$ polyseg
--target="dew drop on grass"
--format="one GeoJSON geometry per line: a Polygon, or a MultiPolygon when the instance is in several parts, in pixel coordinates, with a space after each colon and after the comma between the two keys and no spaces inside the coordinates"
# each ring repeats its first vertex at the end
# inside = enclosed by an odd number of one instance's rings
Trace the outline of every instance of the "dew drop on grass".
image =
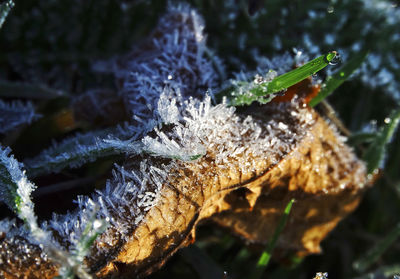
{"type": "Polygon", "coordinates": [[[386,124],[389,124],[391,120],[389,117],[386,117],[384,120],[385,125],[386,124]]]}
{"type": "Polygon", "coordinates": [[[340,54],[336,52],[336,54],[332,60],[330,62],[329,60],[329,65],[337,65],[341,63],[341,59],[340,54]]]}
{"type": "Polygon", "coordinates": [[[330,5],[329,7],[328,5],[327,12],[329,13],[333,13],[334,11],[334,7],[330,5]]]}

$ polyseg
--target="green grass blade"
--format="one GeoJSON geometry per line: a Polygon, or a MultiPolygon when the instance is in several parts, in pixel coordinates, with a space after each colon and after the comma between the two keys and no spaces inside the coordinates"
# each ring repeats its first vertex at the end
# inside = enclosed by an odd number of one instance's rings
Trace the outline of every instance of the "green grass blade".
{"type": "Polygon", "coordinates": [[[269,94],[277,92],[287,88],[303,80],[321,70],[325,67],[336,57],[337,53],[333,51],[325,55],[323,55],[309,62],[302,66],[282,75],[277,77],[268,84],[267,94],[269,94]]]}
{"type": "Polygon", "coordinates": [[[349,77],[363,62],[368,55],[368,51],[363,51],[350,60],[338,71],[333,75],[328,77],[323,87],[317,96],[310,101],[309,106],[314,107],[328,96],[335,90],[345,81],[349,78],[349,77]]]}
{"type": "Polygon", "coordinates": [[[372,142],[369,147],[366,151],[363,157],[364,160],[367,164],[367,169],[368,173],[372,173],[376,169],[377,169],[383,160],[387,143],[390,142],[391,139],[400,121],[400,108],[391,113],[389,117],[385,119],[385,124],[377,134],[375,138],[372,142]]]}
{"type": "Polygon", "coordinates": [[[271,240],[270,241],[266,246],[266,248],[263,252],[259,259],[252,275],[250,278],[255,279],[261,278],[262,275],[264,271],[267,266],[272,255],[273,249],[275,248],[277,241],[285,226],[287,222],[292,206],[294,202],[293,198],[287,205],[276,229],[271,240]]]}
{"type": "Polygon", "coordinates": [[[249,105],[255,101],[257,101],[263,104],[269,102],[275,96],[273,94],[283,90],[303,80],[319,71],[331,63],[332,60],[336,57],[337,53],[333,51],[325,55],[323,55],[309,62],[304,65],[289,72],[275,78],[269,82],[263,82],[259,84],[244,82],[242,86],[242,90],[238,90],[239,92],[243,91],[246,93],[236,93],[229,89],[224,90],[215,96],[217,100],[221,100],[223,95],[228,97],[228,105],[237,106],[249,105]],[[228,94],[232,92],[232,96],[228,94]]]}
{"type": "Polygon", "coordinates": [[[363,257],[357,260],[353,263],[353,268],[359,272],[363,272],[367,269],[378,260],[385,251],[400,237],[400,223],[398,223],[394,229],[383,239],[374,245],[372,249],[368,251],[366,255],[363,257]]]}
{"type": "Polygon", "coordinates": [[[7,16],[11,9],[14,5],[14,2],[11,0],[8,1],[0,4],[0,28],[2,27],[3,23],[4,23],[7,16]]]}

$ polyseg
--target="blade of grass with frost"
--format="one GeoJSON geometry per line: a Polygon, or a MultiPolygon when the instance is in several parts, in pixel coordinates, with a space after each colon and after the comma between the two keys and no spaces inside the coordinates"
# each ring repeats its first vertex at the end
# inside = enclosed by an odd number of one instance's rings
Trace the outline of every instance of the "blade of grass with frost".
{"type": "Polygon", "coordinates": [[[262,275],[264,271],[267,266],[272,255],[273,250],[275,247],[280,234],[281,234],[285,226],[293,204],[295,199],[291,199],[293,200],[290,200],[285,209],[283,214],[270,242],[267,244],[266,248],[260,257],[256,266],[250,278],[255,279],[261,278],[262,275]]]}
{"type": "Polygon", "coordinates": [[[273,97],[271,94],[284,90],[314,74],[330,64],[332,60],[336,57],[337,53],[336,51],[332,51],[315,59],[310,61],[304,65],[289,72],[279,76],[275,78],[270,82],[262,83],[249,90],[249,92],[245,94],[241,94],[235,97],[229,101],[229,105],[235,106],[250,105],[253,101],[258,101],[261,103],[266,103],[270,101],[273,97]]]}
{"type": "Polygon", "coordinates": [[[13,6],[14,6],[14,2],[11,0],[8,1],[0,4],[0,28],[1,28],[8,14],[13,6]]]}
{"type": "Polygon", "coordinates": [[[397,109],[390,114],[385,120],[385,124],[377,134],[375,138],[370,145],[364,154],[363,159],[367,164],[367,169],[368,173],[372,173],[376,169],[379,167],[384,158],[386,145],[391,139],[400,121],[400,109],[397,109]]]}
{"type": "Polygon", "coordinates": [[[333,75],[328,77],[321,90],[317,96],[310,101],[309,106],[314,107],[328,96],[335,90],[345,81],[349,78],[352,73],[360,66],[368,55],[368,51],[363,51],[350,60],[339,70],[333,75]]]}
{"type": "Polygon", "coordinates": [[[133,140],[140,131],[134,129],[129,126],[122,127],[118,127],[78,134],[71,138],[68,138],[59,143],[55,144],[51,147],[44,150],[35,157],[24,160],[27,170],[30,177],[34,177],[49,173],[56,173],[66,168],[76,168],[89,162],[93,162],[100,158],[113,155],[126,154],[134,152],[139,149],[137,143],[133,140]],[[108,134],[117,137],[114,139],[108,138],[108,134]]]}
{"type": "MultiPolygon", "coordinates": [[[[97,220],[96,215],[99,209],[97,205],[89,214],[90,214],[84,230],[73,250],[70,259],[74,263],[69,266],[64,266],[60,271],[61,276],[55,278],[71,279],[75,278],[75,274],[80,274],[76,267],[79,267],[89,252],[96,238],[106,230],[108,223],[106,220],[98,219],[97,220]]],[[[85,274],[82,276],[86,276],[85,274]]]]}
{"type": "Polygon", "coordinates": [[[107,221],[102,219],[97,219],[96,216],[99,209],[98,206],[91,212],[91,215],[88,220],[84,230],[75,248],[73,253],[78,261],[83,261],[84,257],[90,252],[90,249],[97,237],[105,231],[108,225],[107,221]]]}
{"type": "Polygon", "coordinates": [[[359,272],[363,272],[367,269],[379,259],[382,255],[400,236],[400,223],[398,223],[394,229],[383,239],[376,243],[371,250],[368,251],[366,255],[353,263],[353,268],[359,272]]]}

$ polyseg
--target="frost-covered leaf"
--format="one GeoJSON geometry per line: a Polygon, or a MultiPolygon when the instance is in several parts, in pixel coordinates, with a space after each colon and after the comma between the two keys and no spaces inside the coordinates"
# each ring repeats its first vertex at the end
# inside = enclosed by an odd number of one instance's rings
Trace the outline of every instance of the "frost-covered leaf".
{"type": "Polygon", "coordinates": [[[0,100],[0,134],[5,133],[14,129],[23,124],[28,124],[37,119],[39,115],[35,113],[34,107],[33,107],[32,103],[28,102],[25,104],[19,101],[14,101],[9,103],[3,102],[5,101],[0,100]]]}
{"type": "Polygon", "coordinates": [[[90,197],[79,197],[78,210],[74,213],[55,217],[48,226],[70,247],[74,247],[85,230],[85,212],[99,204],[99,209],[96,218],[109,220],[110,226],[94,243],[89,255],[85,258],[98,277],[117,276],[137,276],[146,274],[156,268],[154,264],[166,259],[179,247],[184,246],[198,223],[212,216],[212,220],[255,242],[265,243],[269,240],[286,205],[293,198],[297,199],[296,209],[290,217],[290,221],[277,242],[277,247],[292,249],[304,254],[319,252],[319,243],[338,221],[355,208],[360,198],[365,180],[365,167],[344,144],[342,137],[310,108],[303,108],[293,102],[283,103],[271,103],[252,111],[250,116],[235,114],[235,108],[222,104],[212,106],[210,97],[202,101],[193,99],[186,102],[179,110],[178,119],[181,126],[170,124],[169,129],[160,128],[167,139],[166,144],[172,139],[181,147],[194,139],[207,149],[204,155],[193,163],[175,159],[162,159],[143,153],[127,158],[123,166],[115,166],[113,176],[102,190],[98,190],[90,197]],[[274,203],[274,214],[265,214],[271,206],[269,195],[283,190],[285,194],[278,204],[274,203]],[[311,211],[314,218],[304,221],[304,215],[311,211]],[[338,212],[332,211],[331,207],[342,209],[338,212]],[[106,253],[108,265],[103,265],[106,253]],[[318,238],[313,230],[318,230],[318,238]],[[123,265],[123,270],[116,268],[123,265]]]}
{"type": "MultiPolygon", "coordinates": [[[[359,183],[340,181],[341,174],[346,171],[353,174],[345,178],[365,180],[363,165],[359,162],[354,164],[350,150],[337,142],[337,136],[321,118],[313,124],[311,115],[307,116],[307,108],[301,112],[293,111],[260,111],[260,115],[273,115],[272,119],[261,121],[255,119],[244,121],[229,114],[229,110],[226,106],[214,107],[210,106],[204,114],[194,119],[199,128],[196,134],[203,142],[207,150],[206,154],[194,163],[173,160],[160,162],[157,158],[147,157],[145,162],[140,167],[142,176],[135,175],[139,167],[137,162],[132,162],[132,172],[128,170],[129,163],[123,171],[124,175],[110,183],[110,192],[101,196],[104,201],[109,200],[106,207],[114,223],[119,219],[118,230],[129,232],[129,219],[133,219],[133,234],[142,236],[157,234],[157,238],[146,238],[140,237],[127,241],[114,261],[125,263],[125,267],[130,266],[134,275],[147,268],[152,269],[151,260],[161,256],[186,238],[182,233],[192,224],[219,212],[225,212],[226,217],[236,219],[231,215],[249,213],[242,220],[241,228],[245,227],[249,235],[257,234],[257,241],[269,240],[276,225],[276,214],[261,217],[268,221],[263,228],[259,227],[262,219],[254,220],[251,210],[261,192],[274,191],[274,187],[299,187],[288,192],[276,212],[282,212],[288,198],[296,198],[295,191],[303,191],[308,199],[299,201],[297,205],[302,209],[293,215],[294,221],[290,223],[292,227],[282,235],[283,239],[276,244],[280,247],[284,247],[286,242],[306,253],[317,252],[319,247],[309,223],[304,220],[304,211],[317,210],[321,224],[330,224],[322,229],[316,226],[323,237],[339,219],[346,215],[351,208],[353,210],[358,199],[359,183]],[[126,201],[131,200],[131,207],[115,217],[117,202],[112,200],[114,196],[111,185],[117,185],[120,190],[123,184],[127,186],[137,182],[137,187],[128,186],[144,192],[135,196],[127,193],[122,195],[126,201]],[[238,212],[234,213],[236,195],[231,191],[234,184],[239,188],[243,187],[249,190],[246,199],[250,204],[242,207],[243,197],[237,197],[238,212]],[[334,216],[326,214],[325,208],[336,206],[339,201],[345,209],[334,216]],[[151,172],[151,167],[157,167],[164,175],[145,175],[151,172]],[[173,236],[167,243],[160,244],[157,239],[166,235],[173,236]],[[144,251],[152,251],[155,245],[160,253],[154,254],[144,251]],[[340,163],[332,165],[332,158],[341,159],[340,163]],[[346,197],[347,193],[351,188],[355,195],[346,197]],[[301,143],[296,144],[290,141],[300,139],[301,143]],[[310,200],[315,193],[319,193],[317,198],[310,200]],[[320,171],[308,173],[310,168],[320,171]],[[298,129],[311,131],[303,134],[298,129]],[[305,123],[299,125],[294,118],[305,123]],[[136,247],[141,247],[141,253],[137,252],[136,247]],[[330,168],[331,176],[325,173],[330,168]],[[142,209],[147,203],[152,206],[142,209]],[[285,155],[293,152],[295,156],[285,155]],[[292,180],[285,179],[287,174],[292,180]],[[338,150],[339,146],[347,150],[338,150]],[[322,153],[327,156],[315,156],[322,153]],[[272,163],[271,170],[267,165],[272,163]],[[296,139],[291,137],[297,133],[296,139]],[[295,236],[289,233],[295,231],[295,236]]],[[[119,270],[106,268],[107,275],[123,276],[119,270]]],[[[260,208],[253,208],[255,212],[263,212],[264,204],[260,203],[260,208]]],[[[271,206],[267,194],[265,207],[271,206]]],[[[182,123],[188,130],[192,124],[182,123]]],[[[230,223],[225,219],[221,225],[230,223]]],[[[315,225],[317,216],[311,221],[315,225]]],[[[273,107],[283,107],[278,104],[273,107]]]]}

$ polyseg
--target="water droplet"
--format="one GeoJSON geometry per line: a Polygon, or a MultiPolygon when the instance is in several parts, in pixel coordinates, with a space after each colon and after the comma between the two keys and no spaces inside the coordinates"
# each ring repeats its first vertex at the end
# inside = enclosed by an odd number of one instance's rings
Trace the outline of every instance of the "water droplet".
{"type": "Polygon", "coordinates": [[[329,60],[329,65],[336,65],[340,63],[341,63],[341,58],[339,53],[336,53],[336,54],[332,60],[330,62],[329,60]]]}
{"type": "Polygon", "coordinates": [[[384,119],[384,123],[389,124],[391,120],[391,119],[387,117],[387,118],[384,119]]]}
{"type": "Polygon", "coordinates": [[[167,79],[168,77],[168,80],[172,80],[173,78],[173,76],[172,75],[168,75],[167,79]]]}
{"type": "Polygon", "coordinates": [[[328,5],[327,12],[329,13],[333,13],[334,11],[334,7],[330,5],[329,7],[328,5]]]}

